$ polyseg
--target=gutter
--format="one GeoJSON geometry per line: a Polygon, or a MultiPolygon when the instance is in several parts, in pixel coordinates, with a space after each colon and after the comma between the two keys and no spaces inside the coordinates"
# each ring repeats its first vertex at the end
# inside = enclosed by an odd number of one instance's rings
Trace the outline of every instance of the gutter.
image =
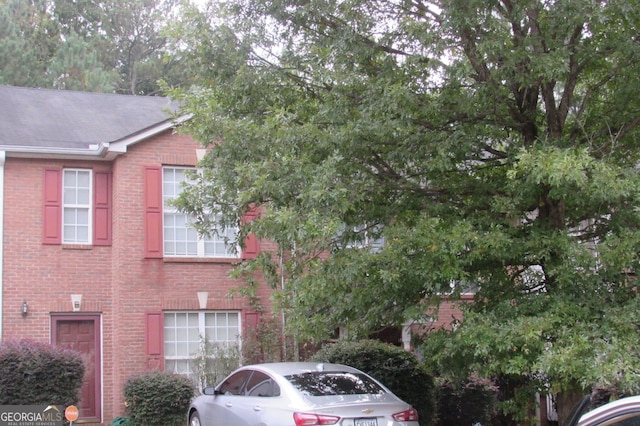
{"type": "Polygon", "coordinates": [[[96,144],[89,145],[89,148],[83,149],[77,149],[53,147],[44,147],[17,145],[0,145],[0,149],[3,154],[2,162],[7,157],[19,158],[58,159],[106,161],[112,161],[118,156],[126,152],[129,146],[137,143],[169,129],[174,128],[190,119],[193,115],[184,115],[173,120],[169,120],[118,140],[111,142],[103,142],[96,144]]]}
{"type": "Polygon", "coordinates": [[[87,149],[48,148],[40,147],[6,145],[0,147],[5,157],[24,158],[45,158],[68,159],[104,159],[108,151],[109,143],[92,145],[87,149]]]}

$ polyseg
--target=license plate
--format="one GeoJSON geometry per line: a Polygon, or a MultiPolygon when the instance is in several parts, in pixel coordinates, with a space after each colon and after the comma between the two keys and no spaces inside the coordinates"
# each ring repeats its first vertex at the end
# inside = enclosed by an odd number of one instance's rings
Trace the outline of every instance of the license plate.
{"type": "Polygon", "coordinates": [[[377,419],[375,418],[363,418],[361,419],[355,419],[355,423],[354,426],[377,426],[377,419]]]}

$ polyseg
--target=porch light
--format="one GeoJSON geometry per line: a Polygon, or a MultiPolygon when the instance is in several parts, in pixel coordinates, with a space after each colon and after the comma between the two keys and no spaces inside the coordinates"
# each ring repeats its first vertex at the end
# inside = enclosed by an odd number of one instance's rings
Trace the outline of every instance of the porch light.
{"type": "Polygon", "coordinates": [[[26,300],[24,300],[21,309],[21,313],[23,317],[26,317],[28,313],[28,305],[26,300]]]}

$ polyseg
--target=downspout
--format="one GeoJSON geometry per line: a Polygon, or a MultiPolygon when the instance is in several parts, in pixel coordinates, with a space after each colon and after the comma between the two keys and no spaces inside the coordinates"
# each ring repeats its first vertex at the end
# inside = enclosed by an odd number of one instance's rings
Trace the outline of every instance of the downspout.
{"type": "Polygon", "coordinates": [[[2,322],[3,314],[3,288],[4,254],[4,248],[3,244],[4,236],[4,187],[5,161],[6,155],[5,151],[0,151],[0,341],[2,340],[3,332],[2,322]]]}

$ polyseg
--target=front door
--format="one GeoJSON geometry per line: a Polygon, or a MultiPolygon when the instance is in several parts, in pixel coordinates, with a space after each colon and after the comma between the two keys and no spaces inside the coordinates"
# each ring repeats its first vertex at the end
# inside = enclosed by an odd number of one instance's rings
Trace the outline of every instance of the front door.
{"type": "Polygon", "coordinates": [[[52,316],[52,343],[56,346],[72,349],[80,353],[85,365],[85,373],[83,385],[81,391],[81,398],[78,404],[80,421],[101,421],[101,369],[100,322],[100,317],[96,315],[84,315],[80,316],[70,315],[52,316]]]}

